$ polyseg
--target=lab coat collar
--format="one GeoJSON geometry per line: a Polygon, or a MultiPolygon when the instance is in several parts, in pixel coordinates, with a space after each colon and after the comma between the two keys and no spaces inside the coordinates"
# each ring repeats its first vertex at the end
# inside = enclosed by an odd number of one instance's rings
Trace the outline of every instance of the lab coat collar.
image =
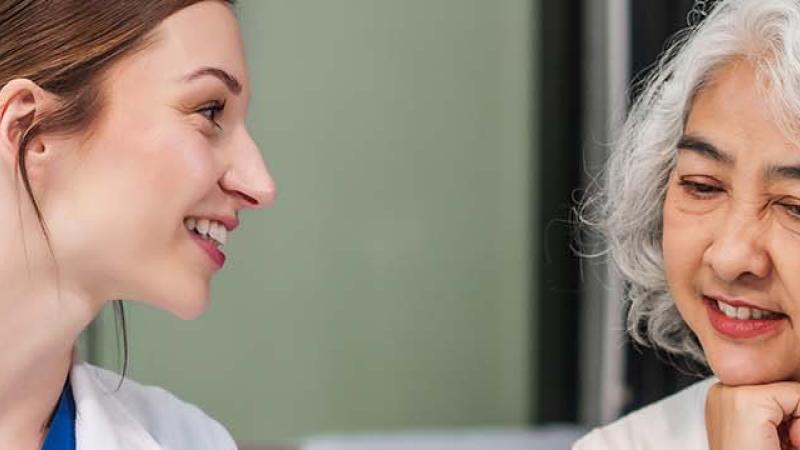
{"type": "Polygon", "coordinates": [[[81,360],[75,351],[70,377],[76,408],[76,450],[163,450],[148,431],[134,418],[115,394],[116,385],[109,386],[100,379],[95,368],[81,360]]]}

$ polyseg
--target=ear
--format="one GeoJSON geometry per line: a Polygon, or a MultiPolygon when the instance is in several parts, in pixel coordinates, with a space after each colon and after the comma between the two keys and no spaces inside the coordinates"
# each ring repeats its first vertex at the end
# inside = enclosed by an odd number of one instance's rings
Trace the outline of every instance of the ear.
{"type": "MultiPolygon", "coordinates": [[[[26,132],[41,115],[52,101],[52,96],[32,81],[27,79],[15,79],[5,84],[0,91],[0,162],[7,173],[15,174],[17,170],[19,146],[26,132]]],[[[26,167],[31,163],[31,156],[40,155],[46,151],[41,138],[37,137],[28,143],[26,158],[26,167]]]]}

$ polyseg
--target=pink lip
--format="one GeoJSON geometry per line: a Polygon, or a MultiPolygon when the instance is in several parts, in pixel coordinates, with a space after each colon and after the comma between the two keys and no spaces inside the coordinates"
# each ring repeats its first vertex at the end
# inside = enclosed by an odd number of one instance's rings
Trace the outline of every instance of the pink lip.
{"type": "Polygon", "coordinates": [[[223,253],[210,242],[204,239],[195,233],[187,231],[191,236],[194,241],[206,252],[218,268],[222,268],[226,260],[225,254],[223,253]]]}
{"type": "MultiPolygon", "coordinates": [[[[748,339],[776,334],[785,326],[786,320],[786,316],[774,319],[740,319],[730,318],[720,311],[716,303],[717,299],[704,296],[703,300],[707,310],[712,327],[721,334],[734,339],[748,339]]],[[[744,302],[726,302],[734,306],[754,307],[744,302]]]]}
{"type": "Polygon", "coordinates": [[[226,215],[214,214],[197,214],[195,215],[191,215],[186,217],[192,217],[196,219],[206,219],[216,221],[221,223],[225,227],[228,232],[230,232],[234,230],[238,227],[240,222],[238,218],[235,214],[230,216],[226,215]]]}
{"type": "Polygon", "coordinates": [[[239,226],[239,221],[237,217],[231,216],[207,215],[209,216],[200,216],[208,219],[217,221],[223,224],[227,231],[232,231],[239,226]]]}
{"type": "MultiPolygon", "coordinates": [[[[758,306],[740,299],[728,297],[724,295],[720,294],[714,294],[705,296],[713,300],[717,300],[735,307],[743,307],[759,309],[770,311],[763,307],[758,306]]],[[[777,313],[779,311],[772,311],[777,313]]]]}

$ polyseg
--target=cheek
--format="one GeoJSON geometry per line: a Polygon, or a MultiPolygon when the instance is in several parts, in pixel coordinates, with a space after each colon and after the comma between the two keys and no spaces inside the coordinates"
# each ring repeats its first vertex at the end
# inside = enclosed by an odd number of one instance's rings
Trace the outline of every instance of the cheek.
{"type": "Polygon", "coordinates": [[[685,298],[694,298],[694,282],[703,263],[703,255],[708,245],[710,231],[713,227],[709,218],[687,213],[680,203],[680,194],[675,192],[675,188],[670,187],[666,195],[663,211],[663,221],[662,250],[665,273],[669,288],[679,307],[685,298]]]}
{"type": "Polygon", "coordinates": [[[112,179],[119,180],[118,193],[134,202],[137,210],[149,221],[153,212],[163,215],[185,214],[185,211],[174,211],[178,207],[187,208],[189,203],[196,202],[213,185],[214,153],[209,140],[192,124],[168,108],[153,108],[148,104],[135,104],[129,106],[131,113],[127,114],[117,111],[114,116],[126,120],[116,120],[108,124],[103,142],[96,145],[94,150],[104,154],[102,163],[112,179]]]}
{"type": "Polygon", "coordinates": [[[662,250],[664,261],[664,266],[669,278],[670,274],[681,268],[685,268],[687,260],[691,260],[692,244],[687,238],[686,231],[688,226],[687,219],[680,209],[678,202],[671,187],[667,193],[665,200],[663,209],[662,238],[662,250]]]}
{"type": "Polygon", "coordinates": [[[792,307],[797,313],[793,312],[792,315],[796,316],[800,315],[800,279],[797,275],[800,271],[800,234],[781,228],[772,233],[769,243],[769,254],[773,267],[774,274],[779,281],[775,283],[785,291],[781,294],[791,301],[792,307]]]}
{"type": "Polygon", "coordinates": [[[96,143],[76,178],[80,181],[71,202],[70,216],[83,218],[69,233],[73,236],[83,235],[88,243],[102,242],[113,251],[122,254],[134,253],[141,248],[164,244],[174,237],[184,218],[214,186],[212,153],[201,137],[194,138],[190,132],[160,132],[96,143]]]}
{"type": "Polygon", "coordinates": [[[156,195],[159,203],[166,207],[189,203],[197,202],[213,188],[215,175],[214,153],[204,138],[197,133],[183,131],[182,133],[160,134],[157,138],[143,144],[139,147],[146,149],[138,159],[138,173],[156,195]]]}

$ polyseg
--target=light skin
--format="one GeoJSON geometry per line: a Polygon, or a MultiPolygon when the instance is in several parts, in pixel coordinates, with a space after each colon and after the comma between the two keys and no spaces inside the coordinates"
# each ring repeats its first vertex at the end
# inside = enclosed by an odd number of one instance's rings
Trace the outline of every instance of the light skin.
{"type": "Polygon", "coordinates": [[[693,103],[678,151],[677,164],[670,178],[663,210],[663,252],[666,276],[672,295],[683,318],[698,337],[710,366],[721,381],[709,391],[706,406],[706,425],[711,449],[780,449],[800,445],[800,428],[794,418],[800,414],[800,271],[800,147],[780,127],[768,103],[763,83],[755,78],[753,66],[745,60],[735,60],[717,70],[706,87],[699,92],[693,103]],[[744,300],[757,307],[783,314],[783,324],[776,332],[749,338],[733,338],[712,327],[708,309],[702,296],[720,295],[744,300]]]}
{"type": "Polygon", "coordinates": [[[28,154],[29,177],[49,231],[57,265],[49,251],[19,177],[15,177],[18,145],[27,114],[40,114],[53,105],[54,97],[29,80],[17,79],[0,88],[0,194],[0,248],[4,248],[0,266],[0,402],[0,448],[39,449],[46,432],[43,427],[54,408],[71,364],[73,344],[81,332],[109,301],[117,299],[141,301],[186,319],[197,317],[208,306],[210,281],[219,268],[183,226],[185,217],[237,216],[241,209],[266,207],[274,200],[276,188],[259,151],[245,126],[250,87],[238,24],[231,10],[220,2],[210,0],[185,8],[158,25],[155,44],[115,64],[104,85],[107,103],[92,132],[68,136],[42,135],[30,143],[28,154]]]}

